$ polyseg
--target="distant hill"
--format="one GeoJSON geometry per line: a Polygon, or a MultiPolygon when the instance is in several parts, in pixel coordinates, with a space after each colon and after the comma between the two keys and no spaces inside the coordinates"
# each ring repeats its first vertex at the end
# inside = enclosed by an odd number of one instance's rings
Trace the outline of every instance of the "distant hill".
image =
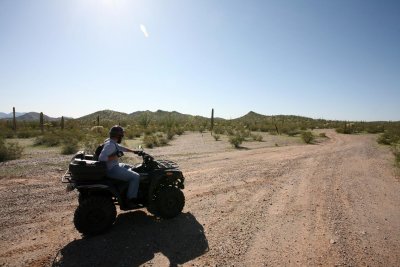
{"type": "Polygon", "coordinates": [[[183,114],[175,111],[169,112],[170,111],[157,110],[156,112],[146,111],[138,111],[130,114],[130,118],[136,120],[137,120],[144,116],[144,115],[148,115],[152,120],[157,121],[164,121],[169,118],[172,118],[177,121],[186,121],[196,119],[206,119],[205,117],[199,116],[195,116],[187,114],[183,114]]]}
{"type": "Polygon", "coordinates": [[[96,121],[98,116],[99,116],[101,121],[112,121],[116,123],[120,122],[121,121],[129,120],[129,115],[126,113],[119,112],[111,110],[101,110],[103,111],[98,111],[84,116],[76,119],[77,120],[83,122],[94,122],[96,121]]]}
{"type": "Polygon", "coordinates": [[[275,116],[268,115],[270,116],[260,114],[252,111],[250,111],[250,112],[243,116],[235,119],[232,121],[252,122],[258,122],[275,121],[273,120],[280,121],[294,122],[299,121],[313,121],[314,119],[306,117],[291,115],[273,115],[275,116]]]}
{"type": "MultiPolygon", "coordinates": [[[[39,121],[40,119],[40,113],[36,112],[30,112],[28,113],[24,113],[26,114],[16,117],[17,121],[39,121]]],[[[61,119],[59,118],[53,118],[48,116],[44,114],[44,116],[43,116],[45,121],[53,121],[61,119]]]]}
{"type": "MultiPolygon", "coordinates": [[[[16,112],[16,120],[19,121],[39,121],[40,119],[40,113],[36,112],[16,112]]],[[[5,113],[1,112],[0,115],[0,119],[5,120],[12,120],[13,116],[13,114],[11,113],[5,113]]],[[[57,121],[61,119],[62,118],[56,118],[48,116],[44,114],[44,120],[47,121],[57,121]]],[[[72,118],[66,117],[63,118],[66,119],[70,119],[72,118]]]]}
{"type": "MultiPolygon", "coordinates": [[[[8,113],[0,112],[0,119],[13,118],[13,114],[12,112],[8,113]]],[[[27,113],[25,112],[16,112],[16,117],[22,116],[23,115],[27,113]]]]}
{"type": "Polygon", "coordinates": [[[96,122],[98,115],[101,122],[111,122],[116,123],[126,121],[124,122],[134,121],[138,121],[146,117],[152,121],[158,122],[168,120],[166,119],[172,118],[178,122],[186,122],[191,120],[200,119],[208,119],[200,116],[196,116],[180,113],[175,111],[169,112],[170,111],[157,110],[156,112],[148,111],[137,111],[130,114],[115,111],[111,110],[103,110],[101,111],[94,112],[94,113],[75,119],[84,123],[91,123],[96,122]]]}

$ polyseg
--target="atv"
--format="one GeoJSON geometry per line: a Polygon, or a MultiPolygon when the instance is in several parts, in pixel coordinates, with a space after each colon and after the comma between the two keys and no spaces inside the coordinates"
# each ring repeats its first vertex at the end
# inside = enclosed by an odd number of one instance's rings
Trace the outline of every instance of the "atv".
{"type": "Polygon", "coordinates": [[[123,181],[112,179],[106,176],[106,167],[105,162],[96,161],[94,155],[86,155],[81,151],[74,155],[69,165],[69,168],[62,178],[62,182],[67,184],[67,192],[77,189],[79,193],[78,202],[79,204],[74,213],[74,224],[77,230],[84,235],[95,235],[106,231],[112,226],[116,218],[116,207],[118,204],[121,210],[128,210],[145,208],[155,216],[168,219],[177,216],[183,209],[185,202],[185,198],[182,189],[184,189],[184,177],[178,166],[175,162],[167,160],[155,160],[153,157],[142,150],[134,152],[143,158],[143,162],[134,166],[132,170],[140,174],[140,181],[136,207],[131,207],[128,203],[126,192],[128,187],[128,183],[123,181]]]}

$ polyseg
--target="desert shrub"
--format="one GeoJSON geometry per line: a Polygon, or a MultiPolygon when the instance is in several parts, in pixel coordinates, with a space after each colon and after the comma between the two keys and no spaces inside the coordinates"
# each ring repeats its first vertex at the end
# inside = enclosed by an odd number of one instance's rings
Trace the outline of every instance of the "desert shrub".
{"type": "Polygon", "coordinates": [[[41,145],[50,147],[57,146],[61,143],[61,138],[60,140],[59,136],[52,134],[44,134],[46,135],[38,136],[34,141],[34,145],[37,146],[41,145]]]}
{"type": "Polygon", "coordinates": [[[352,134],[356,133],[356,128],[352,125],[346,125],[342,127],[339,127],[335,129],[337,133],[348,134],[352,134]]]}
{"type": "MultiPolygon", "coordinates": [[[[94,153],[98,146],[102,144],[104,142],[104,138],[98,136],[94,136],[88,135],[83,141],[83,148],[85,152],[85,153],[90,154],[94,154],[94,153]]],[[[79,143],[72,139],[70,142],[72,143],[76,143],[77,146],[78,144],[79,143]]]]}
{"type": "Polygon", "coordinates": [[[1,130],[0,133],[0,138],[13,138],[14,136],[14,132],[11,130],[1,130]]]}
{"type": "Polygon", "coordinates": [[[179,136],[183,134],[184,133],[184,129],[180,127],[179,127],[175,129],[176,134],[179,136]]]}
{"type": "Polygon", "coordinates": [[[240,132],[241,137],[246,138],[251,137],[251,131],[249,130],[243,130],[243,128],[240,132]]]}
{"type": "Polygon", "coordinates": [[[393,154],[395,155],[395,159],[397,166],[399,166],[400,168],[400,146],[398,145],[396,146],[394,146],[393,149],[393,154]]]}
{"type": "Polygon", "coordinates": [[[158,140],[158,145],[160,146],[164,146],[168,144],[170,139],[166,138],[163,136],[161,137],[159,137],[158,140]]]}
{"type": "Polygon", "coordinates": [[[314,139],[314,134],[313,136],[312,132],[308,131],[304,131],[306,132],[302,132],[301,137],[304,142],[308,144],[312,143],[312,142],[314,139]]]}
{"type": "Polygon", "coordinates": [[[125,135],[127,139],[131,139],[138,138],[141,136],[142,132],[139,128],[130,128],[125,130],[125,135]]]}
{"type": "Polygon", "coordinates": [[[159,135],[145,135],[143,138],[143,143],[145,147],[150,148],[156,147],[159,146],[164,146],[168,144],[169,142],[168,138],[164,138],[166,137],[162,134],[157,134],[159,135]]]}
{"type": "Polygon", "coordinates": [[[61,154],[66,155],[68,155],[76,153],[78,150],[78,141],[76,140],[72,140],[69,142],[64,142],[62,146],[61,153],[61,154]]]}
{"type": "Polygon", "coordinates": [[[326,134],[327,133],[323,132],[318,135],[320,136],[318,137],[327,138],[326,134]]]}
{"type": "Polygon", "coordinates": [[[231,136],[235,135],[235,134],[234,130],[230,127],[228,127],[227,126],[226,131],[229,136],[231,136]]]}
{"type": "Polygon", "coordinates": [[[220,135],[218,134],[213,134],[213,139],[214,137],[215,141],[219,141],[220,139],[220,135]]]}
{"type": "Polygon", "coordinates": [[[377,140],[379,144],[389,145],[394,144],[400,141],[400,136],[393,132],[386,132],[382,134],[378,137],[378,140],[377,140]]]}
{"type": "Polygon", "coordinates": [[[384,127],[382,125],[379,125],[375,126],[368,126],[366,129],[367,132],[373,134],[379,133],[383,133],[384,131],[384,127]]]}
{"type": "Polygon", "coordinates": [[[151,134],[152,135],[145,135],[143,138],[143,143],[146,148],[152,148],[159,145],[158,139],[155,135],[151,134]]]}
{"type": "Polygon", "coordinates": [[[0,139],[0,162],[6,161],[9,160],[17,159],[21,157],[23,151],[23,147],[21,147],[18,143],[14,143],[16,142],[6,144],[3,139],[0,139]]]}
{"type": "Polygon", "coordinates": [[[214,127],[213,132],[218,135],[224,134],[225,130],[221,127],[214,127]]]}
{"type": "Polygon", "coordinates": [[[175,132],[173,130],[169,130],[168,132],[167,130],[167,138],[168,140],[172,140],[175,135],[175,132]]]}
{"type": "Polygon", "coordinates": [[[296,130],[289,130],[287,133],[288,136],[293,137],[301,133],[300,131],[296,130]]]}
{"type": "Polygon", "coordinates": [[[37,132],[30,130],[25,130],[17,132],[17,137],[20,138],[30,138],[38,136],[38,132],[37,132]]]}
{"type": "Polygon", "coordinates": [[[244,141],[244,137],[240,136],[242,135],[237,134],[236,135],[230,136],[229,141],[235,148],[239,148],[243,141],[244,141]]]}
{"type": "Polygon", "coordinates": [[[47,132],[43,135],[36,137],[34,141],[34,145],[38,146],[39,145],[47,146],[48,147],[52,147],[61,145],[64,143],[74,141],[78,142],[82,140],[84,137],[83,131],[50,131],[52,132],[47,132]]]}
{"type": "Polygon", "coordinates": [[[100,134],[104,135],[103,134],[107,133],[107,130],[102,126],[94,126],[89,130],[94,133],[100,134]]]}
{"type": "Polygon", "coordinates": [[[261,142],[263,140],[263,136],[260,134],[251,134],[251,138],[255,141],[261,142]]]}

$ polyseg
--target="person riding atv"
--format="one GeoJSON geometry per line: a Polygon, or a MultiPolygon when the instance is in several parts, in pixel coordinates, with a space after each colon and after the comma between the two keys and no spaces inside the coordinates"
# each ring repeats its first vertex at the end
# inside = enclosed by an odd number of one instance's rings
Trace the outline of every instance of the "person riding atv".
{"type": "MultiPolygon", "coordinates": [[[[106,144],[102,147],[99,147],[94,155],[86,154],[82,151],[76,153],[69,164],[69,168],[62,178],[62,182],[67,184],[67,193],[75,189],[79,192],[78,205],[74,214],[74,224],[76,229],[84,235],[93,235],[101,233],[108,229],[114,224],[116,217],[116,206],[120,206],[120,210],[129,210],[145,208],[154,215],[161,218],[173,218],[181,213],[185,204],[185,199],[182,189],[184,189],[184,177],[179,167],[175,162],[167,160],[156,160],[150,155],[142,150],[125,150],[128,152],[133,152],[142,157],[143,162],[136,165],[130,168],[122,167],[130,173],[137,173],[139,176],[139,185],[134,205],[133,206],[129,197],[130,183],[121,179],[117,176],[109,177],[109,173],[108,165],[115,164],[110,161],[112,160],[104,161],[97,160],[104,157],[102,153],[108,158],[113,155],[108,155],[108,149],[104,148],[106,144]]],[[[118,145],[118,152],[119,156],[123,155],[122,149],[118,145]]]]}
{"type": "Polygon", "coordinates": [[[132,152],[137,154],[138,152],[122,146],[120,144],[124,135],[124,130],[121,126],[115,125],[110,129],[109,134],[109,138],[105,141],[102,149],[97,159],[102,162],[106,162],[107,170],[107,176],[110,178],[128,182],[129,186],[127,192],[128,203],[127,205],[132,208],[136,206],[139,183],[140,178],[139,174],[132,170],[132,166],[123,163],[119,163],[118,160],[123,154],[123,152],[132,152]]]}

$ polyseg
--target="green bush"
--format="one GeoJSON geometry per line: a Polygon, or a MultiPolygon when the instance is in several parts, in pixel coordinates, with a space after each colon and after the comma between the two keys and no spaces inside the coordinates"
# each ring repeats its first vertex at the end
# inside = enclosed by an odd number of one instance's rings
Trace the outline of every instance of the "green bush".
{"type": "Polygon", "coordinates": [[[384,131],[384,127],[379,125],[375,126],[370,126],[366,128],[366,131],[369,133],[374,134],[379,133],[383,133],[384,131]]]}
{"type": "Polygon", "coordinates": [[[172,140],[175,135],[175,132],[172,130],[171,130],[167,132],[167,138],[168,140],[172,140]]]}
{"type": "Polygon", "coordinates": [[[41,145],[51,147],[58,146],[61,142],[62,141],[59,136],[52,134],[45,134],[45,135],[37,137],[36,138],[34,142],[34,145],[37,146],[41,145]]]}
{"type": "Polygon", "coordinates": [[[176,134],[179,136],[183,134],[184,133],[184,129],[179,127],[175,129],[176,134]]]}
{"type": "Polygon", "coordinates": [[[400,166],[400,146],[395,146],[393,149],[393,153],[395,156],[395,160],[397,165],[400,166]]]}
{"type": "Polygon", "coordinates": [[[168,144],[170,139],[163,137],[159,137],[158,140],[158,145],[160,146],[164,146],[168,144]]]}
{"type": "Polygon", "coordinates": [[[30,138],[38,136],[39,133],[34,131],[28,130],[24,130],[22,131],[18,131],[17,133],[17,137],[20,138],[30,138]]]}
{"type": "Polygon", "coordinates": [[[302,131],[301,137],[304,142],[308,144],[312,143],[312,142],[314,139],[315,138],[313,134],[311,133],[313,132],[307,131],[303,132],[302,131]]]}
{"type": "Polygon", "coordinates": [[[219,141],[220,139],[220,135],[218,134],[213,134],[213,139],[214,137],[215,141],[219,141]]]}
{"type": "Polygon", "coordinates": [[[347,126],[345,127],[339,127],[335,129],[337,133],[348,134],[352,134],[356,133],[355,128],[352,126],[347,126]]]}
{"type": "Polygon", "coordinates": [[[240,136],[242,135],[237,134],[233,136],[230,136],[229,141],[235,148],[239,148],[243,141],[244,141],[244,137],[240,136]]]}
{"type": "Polygon", "coordinates": [[[260,134],[251,134],[251,138],[255,141],[262,142],[263,138],[264,137],[260,134]]]}
{"type": "Polygon", "coordinates": [[[394,144],[400,141],[400,136],[395,133],[391,132],[386,132],[382,134],[378,137],[378,140],[377,140],[379,144],[389,145],[394,144]]]}
{"type": "Polygon", "coordinates": [[[153,135],[145,135],[143,138],[143,142],[145,147],[148,148],[152,148],[160,145],[157,136],[153,135]]]}
{"type": "Polygon", "coordinates": [[[0,162],[17,159],[21,157],[22,156],[23,148],[15,142],[6,144],[5,143],[3,139],[0,139],[0,162]]]}
{"type": "MultiPolygon", "coordinates": [[[[102,144],[104,141],[104,139],[99,137],[87,136],[83,142],[83,145],[85,153],[90,154],[94,154],[94,153],[98,146],[102,144]]],[[[75,140],[71,140],[71,143],[76,143],[76,147],[78,144],[79,143],[75,140]]]]}
{"type": "MultiPolygon", "coordinates": [[[[61,145],[67,142],[75,141],[78,142],[82,140],[85,136],[83,132],[84,131],[79,131],[73,130],[75,131],[55,131],[47,132],[43,135],[36,137],[34,141],[34,145],[38,146],[39,145],[47,146],[48,147],[52,147],[61,145]]],[[[90,136],[97,138],[102,138],[101,135],[95,133],[91,133],[90,136]]]]}
{"type": "Polygon", "coordinates": [[[289,130],[287,133],[288,136],[293,137],[301,133],[299,132],[301,131],[295,130],[289,130]]]}
{"type": "Polygon", "coordinates": [[[318,137],[327,138],[326,134],[327,133],[323,132],[318,135],[320,136],[318,137]]]}
{"type": "Polygon", "coordinates": [[[66,142],[62,145],[61,154],[66,155],[68,155],[76,153],[78,150],[78,142],[75,140],[71,140],[70,142],[66,142]]]}
{"type": "Polygon", "coordinates": [[[214,127],[213,132],[218,135],[224,134],[225,130],[221,127],[214,127]]]}
{"type": "Polygon", "coordinates": [[[0,133],[0,138],[13,138],[14,136],[14,132],[12,130],[8,130],[8,129],[6,130],[1,130],[0,133]]]}

